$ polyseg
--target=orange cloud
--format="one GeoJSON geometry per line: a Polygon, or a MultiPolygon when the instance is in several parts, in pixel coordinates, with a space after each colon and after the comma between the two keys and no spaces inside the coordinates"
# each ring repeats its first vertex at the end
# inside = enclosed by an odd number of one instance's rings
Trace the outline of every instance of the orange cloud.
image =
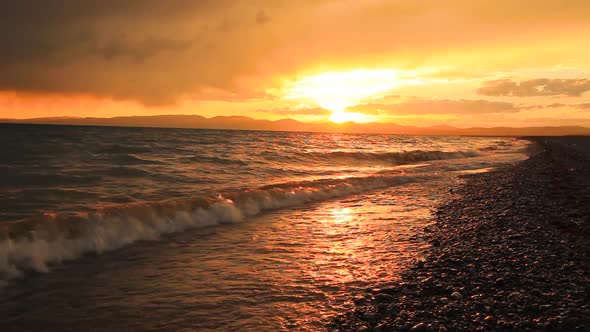
{"type": "Polygon", "coordinates": [[[260,109],[256,112],[269,113],[286,116],[303,115],[313,115],[324,116],[331,115],[332,111],[319,107],[302,107],[298,108],[282,107],[271,109],[260,109]]]}
{"type": "MultiPolygon", "coordinates": [[[[468,115],[475,114],[504,113],[515,113],[520,111],[520,108],[511,103],[503,102],[480,100],[432,100],[413,97],[415,98],[401,99],[397,102],[381,103],[378,102],[359,105],[349,108],[352,111],[373,114],[415,115],[430,114],[464,114],[468,115]]],[[[386,98],[385,101],[391,101],[391,98],[386,98]]]]}
{"type": "Polygon", "coordinates": [[[518,83],[508,79],[495,80],[484,82],[484,86],[476,90],[478,94],[490,96],[512,96],[519,97],[542,96],[569,96],[578,97],[590,90],[590,80],[586,79],[554,79],[541,78],[523,81],[518,83]]]}

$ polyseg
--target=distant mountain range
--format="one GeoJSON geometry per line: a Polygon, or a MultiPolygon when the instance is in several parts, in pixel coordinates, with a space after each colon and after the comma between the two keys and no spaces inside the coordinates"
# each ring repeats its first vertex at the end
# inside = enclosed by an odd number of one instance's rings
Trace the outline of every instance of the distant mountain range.
{"type": "Polygon", "coordinates": [[[251,130],[288,131],[325,132],[360,133],[408,134],[415,135],[461,135],[484,136],[545,136],[568,135],[590,135],[590,128],[578,126],[524,127],[520,128],[504,127],[496,127],[486,128],[482,127],[460,128],[444,125],[426,127],[404,126],[393,123],[359,123],[349,122],[340,124],[329,122],[316,123],[302,122],[291,119],[283,119],[274,121],[254,119],[246,116],[219,116],[208,118],[197,115],[157,115],[153,116],[124,116],[108,118],[54,117],[23,119],[0,119],[0,123],[44,124],[67,125],[110,126],[145,127],[182,128],[251,130]]]}

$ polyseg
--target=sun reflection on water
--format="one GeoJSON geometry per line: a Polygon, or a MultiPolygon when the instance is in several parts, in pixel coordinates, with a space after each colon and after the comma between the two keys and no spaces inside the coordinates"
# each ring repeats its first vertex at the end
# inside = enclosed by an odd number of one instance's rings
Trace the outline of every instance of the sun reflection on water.
{"type": "Polygon", "coordinates": [[[338,224],[351,222],[353,219],[353,213],[351,209],[349,208],[334,208],[331,212],[330,214],[333,222],[338,224]]]}

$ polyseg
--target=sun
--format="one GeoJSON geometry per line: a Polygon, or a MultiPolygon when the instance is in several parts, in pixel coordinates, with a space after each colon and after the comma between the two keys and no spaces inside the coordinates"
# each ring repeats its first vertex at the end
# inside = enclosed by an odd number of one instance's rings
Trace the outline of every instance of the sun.
{"type": "Polygon", "coordinates": [[[307,99],[312,101],[324,108],[334,111],[342,111],[347,107],[356,104],[366,98],[385,91],[390,90],[398,86],[398,76],[396,70],[389,69],[371,70],[360,69],[340,72],[328,72],[304,77],[292,83],[288,90],[287,98],[296,99],[307,99]]]}
{"type": "Polygon", "coordinates": [[[358,123],[375,121],[376,120],[374,116],[367,115],[362,113],[354,112],[334,111],[330,117],[330,121],[337,123],[340,123],[352,121],[358,123]]]}
{"type": "Polygon", "coordinates": [[[400,71],[392,69],[358,69],[349,71],[327,72],[305,76],[288,85],[286,99],[296,99],[307,102],[312,102],[325,109],[333,111],[330,120],[334,122],[345,122],[349,121],[366,122],[374,120],[375,116],[371,116],[361,113],[345,112],[346,108],[361,103],[369,98],[391,90],[405,83],[400,76],[400,71]]]}

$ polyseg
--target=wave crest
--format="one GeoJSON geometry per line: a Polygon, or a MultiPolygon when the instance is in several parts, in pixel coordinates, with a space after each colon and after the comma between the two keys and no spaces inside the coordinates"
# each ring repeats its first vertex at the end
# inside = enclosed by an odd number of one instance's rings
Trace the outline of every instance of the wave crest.
{"type": "Polygon", "coordinates": [[[401,165],[416,162],[435,160],[453,159],[466,158],[479,156],[480,154],[474,151],[454,151],[454,152],[435,150],[431,151],[415,150],[414,151],[396,152],[359,152],[337,151],[325,153],[316,152],[300,153],[299,156],[305,159],[323,160],[330,161],[349,162],[351,161],[377,163],[384,163],[392,165],[401,165]]]}
{"type": "Polygon", "coordinates": [[[236,223],[267,210],[283,208],[350,195],[394,185],[425,179],[427,177],[410,177],[397,174],[294,183],[264,187],[256,189],[227,193],[216,196],[206,196],[149,203],[141,203],[104,207],[92,213],[74,215],[46,214],[40,217],[4,224],[0,232],[0,279],[9,279],[21,276],[26,271],[47,272],[50,265],[77,258],[87,253],[99,253],[115,249],[140,240],[155,240],[162,234],[178,232],[186,229],[228,223],[236,223]]]}

